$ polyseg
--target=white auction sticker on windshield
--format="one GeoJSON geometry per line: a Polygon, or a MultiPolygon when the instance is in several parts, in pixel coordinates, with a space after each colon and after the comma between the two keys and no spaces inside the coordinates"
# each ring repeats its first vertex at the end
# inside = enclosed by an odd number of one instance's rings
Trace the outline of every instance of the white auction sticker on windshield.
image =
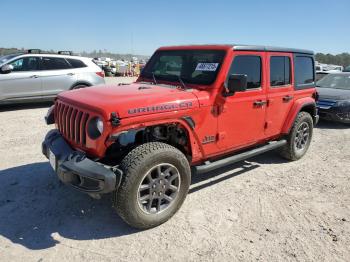
{"type": "Polygon", "coordinates": [[[196,69],[196,71],[216,71],[218,67],[219,63],[198,63],[196,69]]]}

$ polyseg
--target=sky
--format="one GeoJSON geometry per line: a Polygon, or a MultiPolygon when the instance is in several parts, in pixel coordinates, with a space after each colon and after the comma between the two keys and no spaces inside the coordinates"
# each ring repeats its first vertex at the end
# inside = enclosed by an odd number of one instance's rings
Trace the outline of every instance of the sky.
{"type": "Polygon", "coordinates": [[[0,47],[37,48],[48,50],[72,50],[76,52],[98,50],[105,50],[116,53],[130,53],[142,55],[151,55],[158,47],[166,45],[201,44],[237,44],[269,45],[309,49],[319,52],[335,54],[345,52],[350,52],[350,0],[292,0],[288,1],[280,0],[246,0],[242,1],[216,0],[179,0],[175,1],[157,0],[126,0],[122,1],[110,0],[99,1],[83,0],[0,0],[0,47]]]}

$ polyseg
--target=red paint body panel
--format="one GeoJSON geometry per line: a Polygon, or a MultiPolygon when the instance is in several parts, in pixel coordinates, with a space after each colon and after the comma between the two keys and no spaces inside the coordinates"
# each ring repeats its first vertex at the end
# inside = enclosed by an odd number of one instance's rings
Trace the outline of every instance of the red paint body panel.
{"type": "Polygon", "coordinates": [[[306,105],[316,105],[312,96],[316,88],[310,88],[302,90],[295,90],[294,73],[291,74],[291,85],[276,88],[270,86],[270,80],[269,61],[271,56],[280,55],[291,57],[291,72],[294,72],[293,53],[254,51],[234,51],[231,45],[196,46],[163,47],[157,50],[226,50],[226,55],[214,83],[208,86],[189,85],[187,91],[175,87],[181,85],[172,83],[173,88],[161,84],[165,82],[158,81],[158,85],[151,84],[149,79],[139,78],[135,83],[128,85],[110,85],[102,87],[92,87],[61,93],[57,100],[89,112],[90,117],[99,116],[103,119],[105,126],[104,134],[94,141],[87,136],[86,146],[82,146],[67,139],[73,147],[86,152],[92,157],[103,158],[108,147],[113,142],[109,140],[110,135],[123,131],[143,127],[169,123],[177,123],[185,129],[188,135],[191,148],[192,164],[196,164],[211,159],[254,145],[278,138],[284,134],[288,133],[298,112],[306,105]],[[233,58],[238,55],[257,55],[261,57],[262,65],[262,83],[260,88],[238,92],[231,96],[223,96],[225,83],[233,58]],[[120,126],[112,127],[110,120],[112,111],[120,118],[120,126]],[[191,117],[195,123],[194,129],[182,117],[191,117]],[[259,107],[254,106],[254,101],[267,101],[266,105],[259,107]],[[214,137],[215,141],[205,143],[208,136],[214,137]],[[286,96],[293,96],[291,100],[286,102],[282,99],[286,96]]]}

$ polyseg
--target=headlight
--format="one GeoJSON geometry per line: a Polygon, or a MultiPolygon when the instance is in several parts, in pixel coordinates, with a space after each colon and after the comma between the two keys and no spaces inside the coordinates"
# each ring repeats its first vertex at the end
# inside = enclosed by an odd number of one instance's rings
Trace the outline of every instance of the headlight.
{"type": "Polygon", "coordinates": [[[88,124],[88,128],[87,130],[88,134],[91,139],[96,139],[102,135],[104,128],[103,120],[102,119],[98,117],[95,117],[91,119],[88,124]]]}

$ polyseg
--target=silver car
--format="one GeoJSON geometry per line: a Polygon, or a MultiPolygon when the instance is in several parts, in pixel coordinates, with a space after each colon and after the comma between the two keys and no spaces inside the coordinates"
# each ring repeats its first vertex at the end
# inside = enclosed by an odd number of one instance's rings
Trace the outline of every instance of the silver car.
{"type": "Polygon", "coordinates": [[[81,88],[94,85],[105,84],[104,73],[101,68],[94,63],[91,58],[80,57],[71,55],[53,54],[33,53],[29,52],[24,54],[13,54],[0,57],[0,104],[6,104],[18,102],[30,102],[46,100],[52,100],[59,93],[66,90],[81,88]]]}

